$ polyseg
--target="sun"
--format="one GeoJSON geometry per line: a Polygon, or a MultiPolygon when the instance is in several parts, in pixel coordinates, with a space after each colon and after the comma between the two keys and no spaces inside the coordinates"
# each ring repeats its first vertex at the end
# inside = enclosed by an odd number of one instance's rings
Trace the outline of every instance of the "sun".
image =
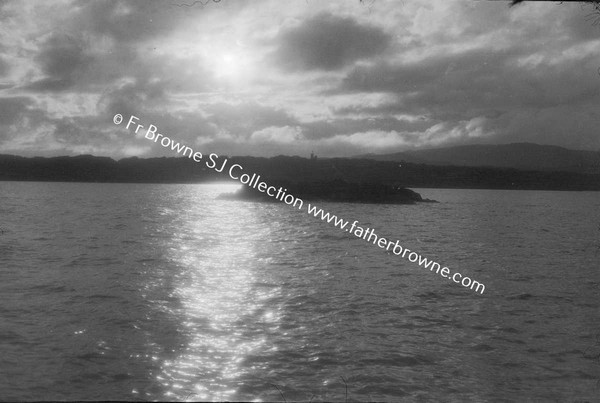
{"type": "Polygon", "coordinates": [[[215,55],[214,64],[215,76],[222,78],[235,78],[241,75],[242,71],[241,67],[242,61],[239,56],[231,52],[220,52],[215,55]]]}
{"type": "Polygon", "coordinates": [[[222,46],[215,48],[207,55],[206,60],[215,78],[223,84],[233,85],[237,87],[242,87],[251,82],[255,69],[255,61],[251,52],[248,49],[233,45],[235,46],[222,46]]]}
{"type": "Polygon", "coordinates": [[[250,43],[242,39],[230,36],[225,38],[215,35],[206,35],[199,40],[194,42],[183,51],[191,60],[195,58],[203,70],[209,74],[217,87],[233,89],[240,91],[248,89],[259,78],[262,62],[262,52],[250,43]]]}

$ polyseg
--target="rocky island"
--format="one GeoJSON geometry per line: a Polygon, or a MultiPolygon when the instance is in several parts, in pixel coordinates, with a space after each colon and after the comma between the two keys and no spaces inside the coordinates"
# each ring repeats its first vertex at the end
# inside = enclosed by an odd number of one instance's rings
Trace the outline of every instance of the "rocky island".
{"type": "MultiPolygon", "coordinates": [[[[348,202],[353,203],[398,204],[414,204],[418,202],[436,202],[435,200],[425,199],[418,193],[410,189],[383,183],[350,183],[340,180],[312,182],[301,182],[279,181],[271,184],[275,187],[285,189],[286,193],[291,194],[297,198],[308,201],[348,202]]],[[[235,193],[223,194],[218,198],[228,200],[236,200],[270,202],[278,202],[276,198],[249,186],[244,186],[235,193]]]]}

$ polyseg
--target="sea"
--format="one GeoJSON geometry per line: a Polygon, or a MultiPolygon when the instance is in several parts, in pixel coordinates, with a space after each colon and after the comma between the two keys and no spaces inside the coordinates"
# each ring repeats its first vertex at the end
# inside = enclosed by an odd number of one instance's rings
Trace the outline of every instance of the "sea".
{"type": "Polygon", "coordinates": [[[286,204],[220,200],[217,196],[238,189],[236,184],[133,184],[0,182],[0,400],[255,401],[306,401],[583,402],[600,400],[600,196],[599,192],[415,189],[423,196],[440,202],[409,205],[383,205],[320,202],[318,207],[361,226],[486,285],[484,294],[461,286],[317,218],[286,204]]]}

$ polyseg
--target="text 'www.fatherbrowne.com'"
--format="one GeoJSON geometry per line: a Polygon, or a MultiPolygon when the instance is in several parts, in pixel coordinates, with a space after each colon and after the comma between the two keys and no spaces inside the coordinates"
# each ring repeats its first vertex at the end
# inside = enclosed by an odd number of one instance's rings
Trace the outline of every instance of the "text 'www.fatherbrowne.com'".
{"type": "Polygon", "coordinates": [[[448,267],[443,267],[437,262],[430,260],[415,252],[401,246],[398,240],[394,241],[378,236],[373,229],[369,228],[365,229],[357,225],[359,221],[350,222],[329,213],[308,203],[308,214],[334,225],[334,226],[351,233],[355,236],[364,240],[372,243],[387,251],[391,251],[396,255],[405,258],[414,263],[418,262],[419,266],[423,267],[442,276],[458,284],[482,294],[485,290],[485,285],[461,274],[457,272],[452,273],[448,267]]]}
{"type": "MultiPolygon", "coordinates": [[[[307,213],[350,233],[357,237],[374,244],[385,250],[393,253],[421,266],[446,278],[453,282],[482,294],[485,290],[485,285],[457,272],[452,273],[448,267],[443,267],[438,263],[428,259],[415,252],[401,246],[398,240],[392,241],[378,236],[373,229],[358,226],[358,220],[351,223],[308,203],[307,208],[307,213]]],[[[260,179],[260,175],[245,173],[243,167],[238,164],[230,164],[228,171],[229,177],[244,184],[298,209],[303,210],[305,205],[303,200],[285,192],[288,190],[281,187],[270,186],[260,179]]],[[[158,132],[158,128],[151,124],[146,127],[140,123],[140,119],[132,114],[127,122],[125,128],[131,130],[136,134],[144,134],[144,138],[170,149],[199,163],[203,161],[203,154],[182,143],[174,141],[169,137],[158,132]]],[[[217,154],[211,153],[205,163],[207,167],[221,174],[228,166],[228,158],[221,162],[217,154]]],[[[124,120],[120,113],[113,116],[113,124],[120,125],[124,120]]]]}

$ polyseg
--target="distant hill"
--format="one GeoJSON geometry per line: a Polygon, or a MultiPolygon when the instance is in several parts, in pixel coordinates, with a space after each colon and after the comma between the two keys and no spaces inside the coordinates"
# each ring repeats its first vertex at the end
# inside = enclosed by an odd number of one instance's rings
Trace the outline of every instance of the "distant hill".
{"type": "MultiPolygon", "coordinates": [[[[315,184],[336,181],[346,184],[363,184],[358,189],[370,189],[369,184],[384,184],[396,187],[503,189],[560,190],[600,190],[600,174],[523,170],[511,168],[431,165],[391,161],[377,161],[370,159],[337,158],[312,160],[299,157],[281,156],[270,158],[220,156],[219,162],[228,158],[227,168],[238,163],[246,174],[258,173],[263,180],[270,182],[292,182],[298,184],[315,184]]],[[[197,163],[187,157],[128,158],[117,161],[110,158],[85,155],[71,157],[29,158],[0,154],[0,180],[29,181],[96,182],[144,183],[197,183],[231,180],[228,174],[228,168],[219,173],[208,167],[206,158],[197,163]]],[[[238,169],[235,174],[240,175],[242,170],[238,169]]]]}
{"type": "Polygon", "coordinates": [[[513,143],[504,145],[471,145],[418,150],[379,155],[373,154],[361,155],[354,158],[365,158],[382,161],[403,161],[413,163],[422,163],[430,165],[445,165],[479,167],[489,167],[512,168],[523,170],[548,171],[559,171],[600,174],[600,152],[571,150],[562,147],[529,143],[513,143]]]}

